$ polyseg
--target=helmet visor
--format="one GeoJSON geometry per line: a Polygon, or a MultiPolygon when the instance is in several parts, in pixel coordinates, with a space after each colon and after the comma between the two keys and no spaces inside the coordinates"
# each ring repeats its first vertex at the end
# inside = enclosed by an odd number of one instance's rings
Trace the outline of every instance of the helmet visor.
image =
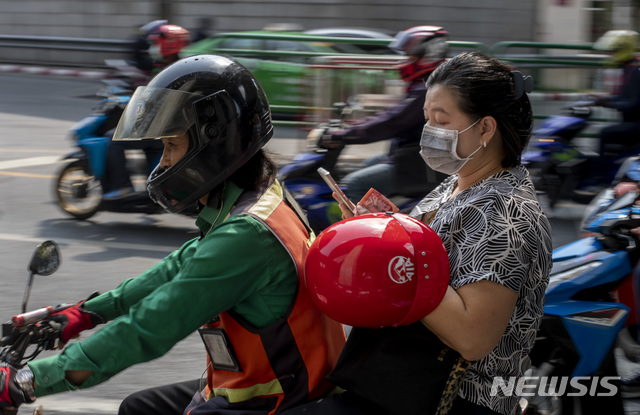
{"type": "Polygon", "coordinates": [[[193,103],[202,98],[202,95],[181,91],[161,88],[145,87],[138,87],[132,96],[120,120],[113,137],[115,141],[155,139],[178,137],[186,132],[196,121],[196,115],[193,110],[193,103]]]}

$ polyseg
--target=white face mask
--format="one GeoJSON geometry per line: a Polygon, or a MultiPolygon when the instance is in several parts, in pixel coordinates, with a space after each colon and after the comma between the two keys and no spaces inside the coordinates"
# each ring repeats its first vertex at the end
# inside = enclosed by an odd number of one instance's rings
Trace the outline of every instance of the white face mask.
{"type": "Polygon", "coordinates": [[[154,61],[158,62],[162,61],[162,56],[161,52],[160,47],[159,45],[153,45],[149,47],[148,52],[151,57],[154,61]]]}
{"type": "Polygon", "coordinates": [[[482,119],[479,119],[462,131],[433,127],[427,124],[424,126],[420,143],[421,148],[420,154],[428,166],[434,170],[446,174],[452,174],[456,173],[471,159],[474,154],[484,146],[480,146],[466,158],[460,158],[457,153],[458,136],[476,125],[482,119]]]}

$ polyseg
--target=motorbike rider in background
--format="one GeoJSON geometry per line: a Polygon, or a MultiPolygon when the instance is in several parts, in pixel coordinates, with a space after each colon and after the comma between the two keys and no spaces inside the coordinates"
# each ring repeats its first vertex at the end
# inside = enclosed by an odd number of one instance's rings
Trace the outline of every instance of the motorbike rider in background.
{"type": "Polygon", "coordinates": [[[179,53],[182,49],[190,44],[190,34],[188,30],[178,25],[167,24],[159,27],[157,33],[151,36],[151,44],[149,52],[154,61],[155,67],[152,77],[165,67],[179,60],[179,53]]]}
{"type": "Polygon", "coordinates": [[[609,65],[622,69],[621,81],[618,90],[615,95],[596,98],[596,105],[617,109],[622,115],[622,122],[603,128],[600,133],[600,156],[604,158],[613,158],[620,154],[640,145],[640,67],[635,57],[635,52],[640,43],[640,36],[637,32],[630,30],[612,30],[607,32],[595,42],[594,49],[607,52],[610,56],[609,65]]]}
{"type": "MultiPolygon", "coordinates": [[[[428,166],[449,176],[415,206],[409,215],[428,225],[440,238],[448,255],[450,280],[443,298],[434,309],[417,323],[403,326],[369,329],[354,326],[336,366],[328,378],[346,392],[282,413],[288,415],[369,415],[446,413],[458,415],[513,415],[518,413],[518,396],[494,388],[491,382],[499,376],[519,384],[531,364],[530,357],[543,316],[545,295],[552,263],[552,237],[550,224],[540,204],[527,170],[521,163],[521,156],[528,143],[533,122],[531,105],[527,94],[533,88],[533,81],[498,60],[476,52],[468,52],[453,57],[434,71],[429,77],[423,116],[425,122],[421,142],[421,155],[428,166]],[[427,369],[428,356],[423,341],[433,335],[471,363],[458,390],[448,388],[442,399],[454,406],[431,411],[425,398],[433,391],[427,382],[438,371],[427,369]],[[342,402],[354,395],[353,405],[344,412],[342,402]],[[373,387],[385,393],[370,394],[373,387]],[[396,411],[399,401],[404,407],[396,411]]],[[[344,218],[354,217],[354,212],[340,203],[344,218]]],[[[347,276],[356,259],[343,266],[347,276]]],[[[337,229],[331,241],[332,246],[339,246],[342,240],[336,241],[337,229]]],[[[332,256],[325,263],[346,261],[332,256]]],[[[327,248],[325,256],[340,251],[332,248],[327,248]]],[[[361,253],[360,247],[353,247],[354,258],[361,253]]],[[[336,279],[345,279],[342,271],[336,279]]]]}
{"type": "MultiPolygon", "coordinates": [[[[389,152],[374,156],[364,161],[362,168],[345,176],[341,183],[347,187],[346,193],[349,198],[357,202],[373,187],[386,196],[398,192],[398,184],[419,183],[423,186],[428,183],[425,166],[419,155],[420,148],[419,143],[424,122],[423,107],[426,92],[425,81],[433,70],[446,58],[448,50],[447,39],[448,33],[442,27],[432,26],[417,26],[398,33],[388,47],[405,53],[409,59],[398,68],[402,79],[406,84],[406,95],[400,103],[388,109],[361,121],[346,129],[334,132],[324,140],[324,145],[328,147],[341,145],[364,144],[391,139],[389,152]]],[[[423,187],[419,192],[424,194],[423,187]]]]}
{"type": "Polygon", "coordinates": [[[157,33],[158,28],[168,23],[167,20],[154,20],[143,25],[135,29],[135,33],[132,42],[131,56],[135,66],[147,75],[150,75],[154,65],[153,61],[149,54],[149,47],[151,46],[149,42],[149,37],[157,33]]]}
{"type": "MultiPolygon", "coordinates": [[[[155,140],[145,140],[143,141],[112,141],[109,146],[105,167],[105,172],[101,180],[101,185],[103,189],[103,200],[115,200],[125,197],[134,192],[129,172],[126,166],[126,149],[139,149],[144,151],[147,164],[152,169],[157,163],[163,150],[162,142],[155,140]]],[[[149,54],[153,60],[152,76],[168,65],[177,61],[179,52],[190,43],[190,36],[189,31],[180,26],[168,24],[163,24],[153,29],[152,33],[148,36],[151,43],[149,54]]]]}
{"type": "MultiPolygon", "coordinates": [[[[640,46],[640,36],[637,32],[630,30],[610,30],[598,39],[594,45],[594,49],[604,51],[610,54],[609,63],[613,66],[622,69],[621,79],[616,95],[596,99],[596,104],[606,107],[616,109],[621,112],[623,122],[603,128],[600,134],[600,156],[606,158],[612,158],[621,153],[640,146],[640,66],[635,56],[636,49],[640,46]]],[[[621,379],[621,390],[624,398],[635,398],[640,397],[640,371],[629,377],[621,379]]],[[[615,186],[614,191],[615,197],[620,197],[629,191],[639,191],[638,183],[622,182],[615,186]]],[[[629,230],[632,234],[640,235],[640,227],[629,230]]]]}
{"type": "Polygon", "coordinates": [[[82,341],[69,344],[60,354],[31,361],[24,369],[0,368],[0,407],[14,407],[42,396],[97,385],[130,366],[160,357],[180,341],[198,329],[207,350],[206,374],[200,379],[150,389],[133,394],[123,401],[118,414],[245,414],[266,415],[319,398],[334,388],[324,379],[334,365],[346,338],[341,324],[326,318],[312,303],[305,289],[301,289],[304,258],[313,237],[276,178],[278,168],[262,149],[274,133],[266,94],[250,72],[234,60],[217,55],[200,55],[184,59],[164,69],[145,87],[138,87],[115,132],[114,140],[160,140],[165,145],[162,159],[147,181],[150,197],[173,214],[197,203],[200,211],[196,222],[201,234],[137,277],[128,279],[112,290],[54,314],[50,319],[62,325],[61,341],[65,342],[99,323],[111,322],[82,341]]]}

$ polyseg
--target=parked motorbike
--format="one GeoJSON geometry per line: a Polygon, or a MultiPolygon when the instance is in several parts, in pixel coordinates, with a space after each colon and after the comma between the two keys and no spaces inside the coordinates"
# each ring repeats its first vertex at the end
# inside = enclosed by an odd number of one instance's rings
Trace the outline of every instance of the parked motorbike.
{"type": "MultiPolygon", "coordinates": [[[[317,169],[321,167],[327,170],[337,182],[348,173],[357,169],[358,165],[341,160],[340,156],[344,149],[344,145],[328,148],[323,143],[323,138],[334,131],[346,128],[350,122],[344,120],[349,113],[349,108],[342,104],[337,104],[336,108],[341,118],[334,118],[313,128],[307,135],[306,151],[298,154],[293,157],[290,163],[280,167],[278,178],[285,188],[292,193],[295,198],[306,212],[310,226],[317,234],[330,225],[342,219],[342,214],[337,202],[333,199],[331,190],[318,173],[317,169]]],[[[396,194],[386,195],[403,213],[409,213],[414,206],[430,191],[438,185],[446,176],[440,173],[436,173],[421,162],[420,166],[408,165],[399,166],[412,172],[413,180],[398,181],[396,194]]],[[[420,150],[416,148],[416,153],[420,150]]]]}
{"type": "Polygon", "coordinates": [[[534,369],[532,379],[537,380],[535,397],[529,399],[529,413],[580,413],[585,414],[624,413],[615,360],[614,349],[626,343],[629,357],[637,361],[639,316],[637,292],[640,287],[640,275],[637,266],[640,257],[639,238],[629,230],[640,225],[640,206],[635,206],[638,195],[634,192],[628,192],[589,218],[585,228],[593,234],[554,250],[550,282],[546,292],[546,300],[543,320],[531,356],[534,369]],[[572,412],[578,408],[581,412],[572,412]]]}
{"type": "Polygon", "coordinates": [[[591,122],[593,101],[582,101],[571,104],[566,110],[567,115],[555,115],[547,118],[534,130],[527,149],[522,156],[522,162],[528,169],[537,190],[545,194],[552,208],[560,198],[571,199],[579,203],[588,203],[601,191],[609,186],[624,160],[639,153],[640,149],[624,150],[614,158],[602,158],[598,153],[580,149],[574,141],[578,134],[586,129],[591,122]]]}

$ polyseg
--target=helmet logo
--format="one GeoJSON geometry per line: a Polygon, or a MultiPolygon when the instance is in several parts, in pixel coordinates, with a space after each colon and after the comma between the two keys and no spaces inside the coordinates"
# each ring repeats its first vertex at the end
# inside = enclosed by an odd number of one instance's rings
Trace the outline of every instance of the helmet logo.
{"type": "Polygon", "coordinates": [[[397,256],[392,258],[388,266],[388,272],[390,279],[394,282],[398,284],[403,284],[407,282],[411,281],[415,273],[415,268],[410,258],[402,256],[397,256]]]}

